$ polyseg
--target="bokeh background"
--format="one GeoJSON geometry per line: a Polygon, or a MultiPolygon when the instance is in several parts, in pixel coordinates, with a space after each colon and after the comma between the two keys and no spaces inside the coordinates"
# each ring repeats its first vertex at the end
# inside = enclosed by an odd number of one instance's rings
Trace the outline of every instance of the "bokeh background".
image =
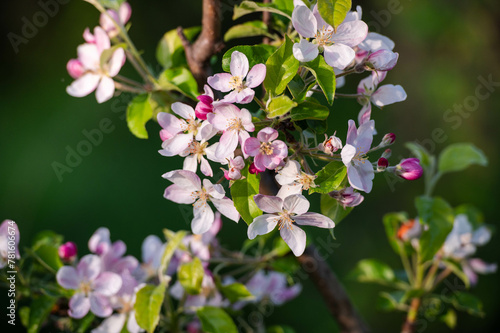
{"type": "MultiPolygon", "coordinates": [[[[161,197],[168,182],[160,177],[166,171],[182,166],[181,159],[165,159],[156,152],[160,146],[157,123],[149,123],[150,140],[139,140],[130,134],[123,119],[126,97],[98,105],[93,95],[79,99],[68,96],[64,88],[72,81],[65,69],[67,60],[76,56],[76,46],[83,42],[81,35],[85,27],[97,25],[99,15],[93,7],[81,0],[66,0],[38,31],[15,51],[7,36],[9,31],[22,36],[23,19],[31,21],[41,8],[37,0],[3,1],[0,22],[2,33],[0,108],[0,219],[14,219],[21,229],[21,247],[29,245],[33,235],[42,230],[51,229],[78,243],[81,253],[85,252],[87,239],[100,226],[109,227],[114,240],[121,239],[126,242],[130,253],[139,256],[141,242],[149,234],[160,234],[162,228],[188,229],[179,207],[161,197]],[[104,117],[112,121],[113,129],[70,173],[64,173],[60,182],[53,168],[53,162],[65,163],[68,148],[75,149],[84,138],[82,131],[96,129],[104,117]]],[[[495,225],[499,222],[498,205],[500,194],[499,162],[500,84],[492,88],[491,94],[476,105],[470,104],[463,114],[448,110],[472,101],[482,77],[500,83],[499,56],[500,7],[497,0],[466,1],[400,0],[353,1],[363,7],[363,18],[373,30],[383,33],[395,41],[401,60],[384,82],[403,85],[408,94],[408,100],[373,112],[379,133],[394,132],[398,141],[393,147],[393,162],[408,154],[402,143],[417,140],[435,153],[450,143],[469,141],[483,149],[490,161],[488,168],[474,167],[464,172],[445,176],[435,192],[455,206],[467,202],[482,208],[488,223],[495,225]],[[432,133],[437,130],[446,139],[434,139],[432,133]]],[[[401,314],[379,312],[374,306],[380,287],[360,284],[347,278],[348,273],[361,258],[377,258],[397,267],[399,262],[386,241],[381,217],[387,212],[405,210],[414,216],[413,199],[423,191],[423,181],[390,183],[382,176],[376,178],[374,189],[366,198],[364,204],[336,227],[337,246],[328,261],[345,285],[358,309],[375,332],[397,332],[403,319],[401,314]]],[[[201,0],[130,0],[133,10],[130,35],[153,69],[157,66],[154,57],[156,46],[163,33],[180,25],[186,27],[199,25],[201,0]]],[[[267,322],[291,325],[298,332],[335,332],[337,328],[314,286],[304,279],[304,291],[299,298],[273,311],[267,322]]],[[[473,292],[483,300],[486,318],[480,319],[460,313],[456,332],[497,332],[500,303],[498,278],[497,274],[482,277],[473,292]]],[[[335,105],[330,131],[337,129],[341,137],[345,135],[347,119],[356,117],[359,107],[354,100],[338,100],[335,105]]],[[[224,244],[236,250],[246,236],[246,225],[226,222],[220,240],[224,244]]],[[[489,262],[499,261],[499,237],[495,235],[489,245],[479,250],[479,255],[489,262]]],[[[430,317],[425,332],[444,332],[447,327],[430,317]]],[[[353,92],[359,78],[350,78],[342,92],[353,92]]],[[[328,234],[307,230],[312,239],[327,239],[328,234]]],[[[226,12],[223,24],[227,28],[233,24],[230,13],[226,12]]],[[[132,73],[130,68],[124,68],[124,74],[132,73]]]]}

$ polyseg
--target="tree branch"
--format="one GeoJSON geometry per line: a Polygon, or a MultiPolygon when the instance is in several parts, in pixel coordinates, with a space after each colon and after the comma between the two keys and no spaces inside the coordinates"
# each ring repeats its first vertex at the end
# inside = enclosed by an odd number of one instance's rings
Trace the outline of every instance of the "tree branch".
{"type": "MultiPolygon", "coordinates": [[[[262,20],[265,25],[269,28],[271,21],[271,13],[267,11],[264,11],[262,15],[262,20]]],[[[271,40],[269,37],[265,36],[263,39],[263,44],[270,44],[271,40]]],[[[266,4],[270,3],[270,0],[263,0],[263,3],[266,4]]]]}
{"type": "Polygon", "coordinates": [[[182,27],[177,27],[177,32],[182,42],[185,51],[188,64],[198,84],[199,89],[202,90],[208,76],[209,68],[209,61],[212,56],[222,50],[224,46],[221,39],[221,22],[222,20],[220,0],[203,0],[202,30],[197,40],[191,44],[184,34],[182,27]]]}
{"type": "Polygon", "coordinates": [[[311,280],[319,291],[328,307],[329,311],[336,320],[342,332],[347,333],[362,333],[371,332],[353,306],[347,293],[329,266],[318,252],[314,245],[310,245],[306,249],[303,255],[297,258],[302,267],[308,274],[311,280]]]}

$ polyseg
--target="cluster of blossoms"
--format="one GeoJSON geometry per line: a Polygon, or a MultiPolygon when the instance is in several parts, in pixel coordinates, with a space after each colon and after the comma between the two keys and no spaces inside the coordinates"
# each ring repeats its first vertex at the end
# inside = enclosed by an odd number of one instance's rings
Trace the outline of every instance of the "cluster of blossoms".
{"type": "MultiPolygon", "coordinates": [[[[219,258],[218,244],[216,236],[221,227],[222,222],[220,214],[216,213],[212,227],[201,235],[188,235],[183,238],[181,246],[175,251],[166,271],[162,271],[161,261],[167,245],[154,235],[147,236],[142,244],[142,262],[130,255],[126,255],[126,245],[121,241],[111,242],[109,229],[101,227],[93,234],[88,243],[88,247],[91,253],[79,258],[75,244],[70,241],[59,246],[59,254],[62,260],[69,264],[60,268],[56,276],[58,284],[63,288],[75,291],[69,302],[68,316],[76,319],[83,318],[89,311],[98,317],[105,318],[98,327],[92,330],[92,333],[120,333],[126,328],[130,333],[145,332],[137,323],[134,308],[137,293],[146,285],[155,285],[163,281],[169,283],[168,292],[175,299],[182,301],[182,308],[188,319],[186,327],[189,332],[201,332],[201,325],[194,315],[197,309],[205,306],[222,307],[240,310],[246,305],[269,299],[276,305],[280,305],[296,297],[301,292],[301,284],[288,286],[286,275],[272,271],[266,273],[260,270],[246,281],[246,288],[254,295],[246,300],[231,303],[219,290],[209,266],[210,259],[219,258]],[[174,283],[173,281],[181,265],[192,262],[194,258],[199,258],[203,264],[204,274],[200,294],[186,293],[178,278],[174,283]]],[[[226,276],[223,285],[236,282],[232,276],[226,276]]]]}

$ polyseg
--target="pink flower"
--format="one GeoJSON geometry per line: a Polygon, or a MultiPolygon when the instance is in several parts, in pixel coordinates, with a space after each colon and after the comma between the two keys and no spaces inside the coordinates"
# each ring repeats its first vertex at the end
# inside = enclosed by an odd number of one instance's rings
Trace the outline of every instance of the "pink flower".
{"type": "Polygon", "coordinates": [[[231,60],[230,67],[231,73],[223,73],[217,74],[208,78],[207,81],[210,86],[215,89],[222,92],[227,92],[232,91],[221,101],[228,103],[248,104],[253,100],[255,93],[252,88],[256,88],[258,86],[264,81],[266,74],[266,66],[263,64],[256,64],[249,72],[249,63],[246,55],[238,51],[234,51],[231,56],[231,60]]]}
{"type": "Polygon", "coordinates": [[[11,257],[9,258],[10,248],[13,244],[8,242],[14,242],[15,258],[20,260],[20,255],[18,247],[20,236],[19,230],[16,223],[11,220],[4,220],[0,226],[0,269],[6,266],[9,259],[15,259],[11,257]]]}
{"type": "Polygon", "coordinates": [[[470,282],[472,286],[477,285],[478,279],[478,274],[491,274],[497,272],[497,264],[493,263],[489,264],[478,258],[472,258],[462,262],[462,267],[470,282]]]}
{"type": "Polygon", "coordinates": [[[103,272],[101,259],[95,255],[86,255],[81,259],[76,268],[69,266],[64,266],[59,269],[56,276],[57,281],[63,288],[67,289],[76,290],[75,294],[70,299],[68,312],[70,317],[78,319],[82,318],[90,311],[99,317],[107,317],[111,315],[113,311],[109,298],[115,294],[120,290],[122,284],[122,280],[118,274],[110,272],[103,272]]]}
{"type": "Polygon", "coordinates": [[[317,213],[308,212],[310,204],[308,200],[301,194],[296,194],[289,196],[284,199],[277,197],[258,194],[254,198],[255,202],[260,209],[267,213],[255,218],[248,228],[248,235],[249,239],[253,239],[258,235],[263,235],[273,231],[278,224],[281,236],[296,256],[300,256],[304,252],[306,244],[306,233],[297,225],[307,225],[330,229],[335,226],[334,222],[327,217],[317,213]]]}
{"type": "Polygon", "coordinates": [[[374,177],[374,170],[372,165],[368,160],[366,155],[370,149],[373,139],[374,125],[374,121],[371,120],[363,124],[357,129],[353,120],[349,120],[349,125],[346,144],[342,150],[341,155],[343,163],[346,165],[348,178],[350,185],[354,188],[369,193],[371,190],[373,185],[372,181],[374,177]]]}
{"type": "Polygon", "coordinates": [[[124,270],[132,272],[138,267],[138,260],[132,256],[124,256],[127,248],[125,243],[122,241],[111,242],[109,229],[101,227],[93,234],[89,240],[88,245],[90,251],[99,255],[102,261],[103,270],[110,271],[121,274],[124,270]]]}
{"type": "Polygon", "coordinates": [[[84,71],[66,90],[69,95],[76,97],[81,97],[89,95],[92,91],[96,90],[96,98],[98,103],[102,103],[108,100],[113,96],[115,89],[115,85],[112,77],[116,76],[125,62],[125,51],[121,48],[116,49],[107,61],[101,67],[101,56],[103,51],[110,48],[110,42],[106,32],[99,27],[95,27],[91,43],[80,45],[77,50],[78,54],[78,60],[83,66],[84,71]]]}
{"type": "Polygon", "coordinates": [[[266,127],[257,133],[257,138],[251,137],[246,140],[243,147],[243,150],[247,155],[255,157],[254,160],[255,166],[260,170],[265,170],[266,168],[272,170],[280,165],[284,158],[288,156],[288,149],[285,143],[280,140],[276,140],[278,136],[278,131],[270,127],[266,127]]]}
{"type": "Polygon", "coordinates": [[[241,179],[242,175],[241,174],[241,170],[245,167],[245,163],[242,157],[240,156],[235,157],[237,158],[229,158],[228,161],[228,170],[223,169],[225,178],[228,180],[236,180],[241,179]]]}
{"type": "Polygon", "coordinates": [[[377,33],[373,32],[369,32],[366,37],[358,46],[359,49],[367,53],[370,52],[376,52],[380,50],[388,50],[392,51],[395,47],[395,43],[387,37],[377,33]]]}
{"type": "Polygon", "coordinates": [[[418,158],[409,158],[403,160],[395,167],[395,171],[398,176],[404,179],[409,180],[415,180],[421,177],[423,173],[423,169],[418,158]]]}
{"type": "Polygon", "coordinates": [[[215,101],[213,92],[209,86],[205,84],[204,89],[205,93],[197,97],[200,102],[196,105],[195,112],[196,117],[203,120],[206,120],[208,114],[213,112],[215,107],[222,102],[215,101]]]}
{"type": "Polygon", "coordinates": [[[357,90],[358,94],[365,96],[360,100],[363,105],[371,101],[372,103],[381,108],[386,105],[388,105],[406,100],[407,95],[404,89],[399,85],[395,86],[390,84],[379,87],[378,86],[385,78],[388,72],[382,71],[376,72],[375,70],[372,75],[360,81],[357,90]]]}
{"type": "Polygon", "coordinates": [[[242,147],[246,139],[250,137],[249,132],[253,132],[255,128],[252,122],[252,117],[249,111],[245,109],[241,109],[231,104],[222,104],[217,106],[214,112],[207,115],[207,120],[217,131],[223,131],[219,144],[215,152],[215,157],[218,159],[224,159],[228,157],[234,152],[238,145],[238,141],[242,147]]]}
{"type": "Polygon", "coordinates": [[[330,196],[338,201],[342,205],[344,209],[347,207],[353,207],[357,206],[363,202],[364,198],[359,192],[355,192],[353,188],[352,187],[348,187],[338,191],[334,191],[329,193],[330,196]]]}
{"type": "Polygon", "coordinates": [[[329,139],[325,133],[325,141],[318,146],[318,149],[329,155],[333,155],[338,149],[342,149],[342,143],[341,139],[335,136],[336,132],[329,139]]]}
{"type": "Polygon", "coordinates": [[[355,51],[352,49],[366,38],[368,31],[368,26],[362,21],[351,18],[339,25],[336,30],[325,22],[318,12],[317,6],[314,6],[312,11],[306,6],[296,6],[292,14],[292,22],[295,29],[304,39],[301,39],[299,43],[294,44],[293,51],[295,58],[301,62],[308,62],[313,60],[319,55],[319,46],[323,47],[325,60],[330,66],[340,69],[346,68],[355,59],[355,51]],[[310,42],[306,39],[311,38],[310,42]],[[315,43],[311,42],[313,38],[315,43]]]}
{"type": "Polygon", "coordinates": [[[120,6],[118,11],[111,9],[107,10],[108,15],[103,13],[100,17],[100,25],[108,34],[110,38],[112,38],[118,35],[119,31],[114,22],[116,22],[119,26],[124,27],[129,20],[131,15],[131,6],[127,2],[123,2],[120,6]]]}
{"type": "Polygon", "coordinates": [[[398,53],[393,52],[389,50],[384,49],[375,52],[369,55],[366,60],[366,67],[371,70],[380,71],[388,71],[393,69],[397,63],[399,55],[398,53]]]}
{"type": "Polygon", "coordinates": [[[77,79],[82,76],[82,75],[85,71],[85,70],[82,63],[77,59],[70,59],[67,64],[67,70],[69,74],[72,78],[77,79]]]}
{"type": "Polygon", "coordinates": [[[67,242],[58,247],[58,251],[59,257],[64,260],[70,261],[74,259],[77,255],[77,247],[75,243],[73,242],[67,242]]]}
{"type": "Polygon", "coordinates": [[[207,179],[203,179],[203,187],[200,179],[195,173],[185,170],[177,170],[165,173],[162,177],[174,183],[165,190],[164,197],[167,199],[180,204],[193,204],[193,209],[194,217],[191,224],[191,227],[194,234],[202,234],[211,228],[214,221],[214,214],[207,202],[211,201],[219,212],[233,221],[238,222],[240,216],[231,200],[225,196],[225,189],[219,184],[213,184],[207,179]]]}
{"type": "Polygon", "coordinates": [[[215,157],[215,153],[218,143],[213,144],[212,146],[208,146],[208,142],[202,140],[201,142],[193,140],[185,151],[182,152],[178,155],[185,158],[183,165],[183,169],[195,172],[197,171],[198,164],[200,164],[200,169],[203,174],[208,177],[213,177],[213,172],[211,167],[205,156],[210,160],[216,162],[220,163],[224,160],[220,160],[215,157]]]}
{"type": "Polygon", "coordinates": [[[271,301],[273,305],[281,305],[288,301],[289,301],[298,296],[302,290],[302,285],[298,283],[292,286],[288,287],[287,277],[285,274],[271,271],[266,274],[263,270],[259,270],[247,283],[246,286],[247,288],[255,298],[252,302],[259,302],[267,298],[271,301]]]}

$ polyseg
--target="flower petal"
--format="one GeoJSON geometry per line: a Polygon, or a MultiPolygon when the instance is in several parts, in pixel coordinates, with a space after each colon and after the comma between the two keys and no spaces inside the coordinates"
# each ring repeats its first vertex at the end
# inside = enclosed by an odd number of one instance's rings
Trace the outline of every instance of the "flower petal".
{"type": "Polygon", "coordinates": [[[257,64],[252,67],[246,78],[246,86],[250,88],[254,88],[260,85],[264,80],[266,76],[266,68],[265,64],[257,64]]]}
{"type": "Polygon", "coordinates": [[[347,166],[348,179],[350,184],[354,188],[368,193],[372,190],[374,174],[373,166],[369,162],[363,163],[359,162],[352,165],[352,164],[347,166]]]}
{"type": "Polygon", "coordinates": [[[98,103],[102,103],[107,101],[112,98],[115,91],[115,86],[114,82],[110,77],[106,76],[102,76],[99,84],[96,91],[96,99],[98,103]]]}
{"type": "Polygon", "coordinates": [[[228,92],[232,90],[232,88],[230,85],[230,81],[232,77],[232,75],[228,73],[220,73],[212,76],[208,77],[207,82],[213,89],[223,92],[228,92]]]}
{"type": "Polygon", "coordinates": [[[371,100],[376,106],[381,107],[406,100],[407,96],[406,91],[399,85],[395,85],[390,84],[379,87],[376,92],[372,95],[371,100]]]}
{"type": "Polygon", "coordinates": [[[262,142],[269,142],[274,140],[277,139],[279,134],[278,131],[270,127],[266,127],[259,131],[259,132],[257,135],[258,140],[262,142]]]}
{"type": "Polygon", "coordinates": [[[112,272],[103,272],[94,280],[93,285],[94,291],[104,296],[111,296],[117,293],[120,289],[122,285],[122,281],[121,277],[117,274],[112,272]]]}
{"type": "Polygon", "coordinates": [[[182,131],[183,126],[185,123],[184,121],[179,119],[175,116],[169,113],[164,112],[160,112],[159,114],[158,112],[157,118],[158,122],[163,129],[167,132],[167,140],[172,138],[174,136],[182,131]]]}
{"type": "Polygon", "coordinates": [[[200,160],[200,170],[203,174],[204,175],[208,177],[212,177],[213,176],[213,172],[211,167],[208,161],[202,156],[200,160]]]}
{"type": "Polygon", "coordinates": [[[278,222],[279,218],[278,216],[271,214],[265,214],[254,218],[253,222],[249,226],[247,232],[249,239],[253,239],[257,236],[266,234],[274,230],[278,222]]]}
{"type": "Polygon", "coordinates": [[[291,195],[297,194],[301,194],[303,190],[303,186],[300,184],[294,184],[290,185],[282,185],[276,196],[283,199],[291,195]]]}
{"type": "Polygon", "coordinates": [[[169,157],[177,155],[181,153],[187,149],[193,140],[193,134],[190,133],[186,134],[178,134],[170,139],[163,141],[162,146],[163,149],[158,151],[161,155],[169,157]]]}
{"type": "Polygon", "coordinates": [[[300,177],[301,168],[299,163],[297,161],[293,160],[289,160],[285,165],[278,173],[275,178],[277,182],[281,185],[285,185],[293,183],[296,180],[300,177]]]}
{"type": "Polygon", "coordinates": [[[318,46],[317,44],[314,44],[304,39],[301,39],[299,43],[295,43],[293,46],[293,54],[296,59],[301,62],[308,62],[313,60],[317,57],[319,53],[318,46]]]}
{"type": "Polygon", "coordinates": [[[197,191],[201,190],[201,181],[199,177],[193,172],[188,171],[184,170],[175,170],[164,174],[162,177],[174,183],[175,184],[184,188],[187,190],[197,191]]]}
{"type": "Polygon", "coordinates": [[[70,317],[77,319],[83,318],[88,312],[90,308],[90,300],[82,293],[78,293],[74,295],[70,298],[69,304],[69,308],[68,313],[70,317]]]}
{"type": "Polygon", "coordinates": [[[325,60],[327,64],[333,67],[341,69],[345,69],[355,58],[355,53],[353,49],[349,46],[339,43],[329,46],[324,46],[324,54],[325,60]]]}
{"type": "Polygon", "coordinates": [[[283,209],[283,199],[273,196],[263,195],[259,194],[254,196],[254,200],[256,204],[259,208],[260,209],[267,213],[274,213],[281,212],[283,209]]]}
{"type": "Polygon", "coordinates": [[[225,197],[221,199],[217,199],[211,198],[211,200],[215,207],[221,214],[234,221],[238,223],[240,216],[234,205],[233,201],[230,199],[226,197],[225,197]]]}
{"type": "Polygon", "coordinates": [[[305,249],[306,243],[306,233],[302,229],[297,226],[293,225],[294,226],[285,226],[280,229],[280,233],[282,238],[288,245],[296,257],[302,255],[305,249]]]}
{"type": "Polygon", "coordinates": [[[97,278],[97,277],[101,271],[101,259],[99,256],[90,254],[83,256],[77,266],[77,271],[80,279],[84,279],[88,281],[91,281],[97,278]]]}
{"type": "Polygon", "coordinates": [[[97,328],[92,330],[91,333],[118,333],[122,332],[122,330],[125,324],[126,320],[126,314],[124,313],[118,313],[120,314],[115,314],[104,320],[101,323],[97,328]]]}
{"type": "Polygon", "coordinates": [[[258,139],[253,137],[249,137],[249,138],[245,140],[243,149],[245,153],[249,156],[254,156],[258,155],[260,149],[261,143],[258,139]]]}
{"type": "Polygon", "coordinates": [[[371,52],[375,52],[384,49],[393,51],[395,44],[392,40],[387,37],[377,33],[373,32],[369,32],[367,36],[364,41],[359,44],[358,47],[363,50],[371,52]]]}
{"type": "Polygon", "coordinates": [[[310,204],[308,200],[303,195],[299,194],[295,194],[285,198],[283,202],[283,207],[286,211],[300,215],[305,213],[309,210],[310,206],[310,204]]]}
{"type": "Polygon", "coordinates": [[[365,39],[368,33],[368,27],[366,23],[360,20],[356,20],[343,23],[338,26],[335,34],[331,38],[336,44],[340,43],[346,45],[350,47],[355,47],[365,39]]]}
{"type": "Polygon", "coordinates": [[[202,234],[209,230],[213,224],[214,218],[214,214],[212,210],[209,206],[207,202],[203,200],[198,200],[194,205],[194,217],[191,223],[192,232],[195,234],[202,234]]]}
{"type": "Polygon", "coordinates": [[[176,102],[171,105],[171,107],[172,111],[178,115],[185,119],[195,119],[195,113],[194,109],[190,106],[186,104],[180,102],[176,102]]]}
{"type": "Polygon", "coordinates": [[[216,158],[220,159],[224,159],[231,155],[235,150],[237,148],[238,142],[238,132],[236,131],[230,130],[232,131],[227,131],[223,133],[220,139],[219,145],[218,145],[216,150],[215,153],[216,158]]]}
{"type": "Polygon", "coordinates": [[[81,97],[89,95],[93,91],[97,88],[99,82],[101,77],[98,74],[88,73],[83,75],[79,78],[72,82],[72,84],[66,88],[66,92],[70,95],[74,97],[81,97]]]}
{"type": "Polygon", "coordinates": [[[113,54],[108,64],[108,73],[110,77],[113,77],[117,75],[125,62],[126,58],[124,50],[122,48],[118,48],[113,54]]]}
{"type": "Polygon", "coordinates": [[[236,103],[241,104],[247,104],[253,101],[254,95],[255,97],[255,91],[250,88],[246,88],[240,92],[237,92],[235,96],[236,102],[236,103]]]}
{"type": "Polygon", "coordinates": [[[109,316],[111,315],[113,311],[112,307],[108,298],[99,294],[95,293],[91,293],[89,297],[90,303],[90,308],[91,312],[95,314],[96,316],[104,318],[109,316]]]}
{"type": "Polygon", "coordinates": [[[196,173],[198,165],[197,156],[195,155],[189,155],[184,159],[183,166],[183,170],[191,171],[192,172],[196,173]]]}
{"type": "Polygon", "coordinates": [[[318,30],[317,21],[311,10],[305,6],[298,6],[293,10],[292,17],[292,23],[295,29],[302,37],[307,38],[314,38],[318,30]]]}
{"type": "Polygon", "coordinates": [[[350,144],[346,144],[343,148],[341,152],[341,154],[342,162],[347,166],[351,165],[351,162],[353,158],[356,154],[356,148],[350,144]]]}
{"type": "Polygon", "coordinates": [[[193,204],[196,199],[193,194],[194,191],[185,187],[180,186],[176,184],[174,184],[167,187],[164,193],[164,198],[165,198],[176,203],[183,204],[193,204]]]}
{"type": "Polygon", "coordinates": [[[94,71],[100,68],[100,54],[95,44],[83,44],[77,47],[78,60],[81,62],[85,69],[89,70],[94,71]]]}
{"type": "Polygon", "coordinates": [[[321,214],[316,213],[312,212],[307,213],[295,216],[293,218],[296,223],[300,225],[308,225],[317,227],[330,229],[334,227],[335,227],[335,223],[329,218],[321,214]]]}
{"type": "Polygon", "coordinates": [[[234,51],[231,55],[230,70],[232,75],[241,77],[241,79],[245,78],[247,76],[249,69],[249,64],[248,59],[244,53],[238,51],[234,51]]]}
{"type": "Polygon", "coordinates": [[[68,266],[62,266],[58,271],[56,277],[56,279],[59,285],[66,289],[78,289],[80,281],[77,271],[74,267],[68,266]]]}

